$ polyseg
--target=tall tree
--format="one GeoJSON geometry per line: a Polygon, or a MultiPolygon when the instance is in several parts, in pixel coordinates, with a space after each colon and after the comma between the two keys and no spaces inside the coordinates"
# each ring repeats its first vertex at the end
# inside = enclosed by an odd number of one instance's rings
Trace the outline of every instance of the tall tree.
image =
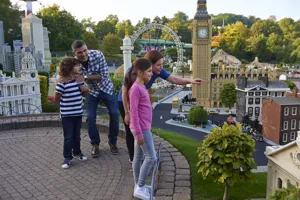
{"type": "Polygon", "coordinates": [[[1,0],[0,9],[0,21],[3,21],[4,29],[4,33],[5,41],[11,45],[12,45],[13,41],[14,40],[21,39],[21,29],[19,25],[21,22],[21,11],[19,11],[19,7],[15,3],[14,5],[9,1],[11,0],[1,0]]]}
{"type": "Polygon", "coordinates": [[[120,38],[124,38],[125,34],[125,30],[127,27],[129,35],[132,35],[133,33],[134,28],[131,22],[131,20],[127,20],[119,22],[116,25],[116,33],[120,38]]]}
{"type": "Polygon", "coordinates": [[[52,52],[58,51],[70,51],[70,46],[73,41],[77,39],[81,39],[81,35],[83,32],[83,27],[81,23],[70,13],[63,9],[61,10],[59,5],[53,4],[52,6],[44,7],[37,13],[37,16],[43,20],[43,26],[47,27],[50,34],[49,33],[50,48],[52,52]]]}
{"type": "Polygon", "coordinates": [[[120,51],[120,47],[122,43],[122,39],[115,34],[108,33],[105,37],[104,36],[101,46],[100,44],[101,51],[105,54],[103,55],[113,56],[111,55],[119,54],[121,50],[120,51]]]}
{"type": "Polygon", "coordinates": [[[105,35],[107,35],[109,33],[115,34],[116,32],[116,28],[114,24],[115,23],[113,23],[109,21],[103,20],[105,21],[99,21],[95,27],[94,31],[95,31],[96,36],[101,39],[103,39],[105,35]]]}
{"type": "Polygon", "coordinates": [[[85,42],[89,49],[93,49],[95,50],[99,49],[100,45],[100,41],[99,40],[96,36],[95,33],[90,32],[86,32],[86,31],[82,34],[82,38],[85,42]]]}
{"type": "Polygon", "coordinates": [[[278,35],[282,34],[282,32],[279,26],[275,21],[267,19],[268,20],[259,20],[254,23],[251,27],[250,29],[253,35],[253,36],[257,37],[262,34],[266,37],[268,37],[271,33],[280,34],[278,35]]]}

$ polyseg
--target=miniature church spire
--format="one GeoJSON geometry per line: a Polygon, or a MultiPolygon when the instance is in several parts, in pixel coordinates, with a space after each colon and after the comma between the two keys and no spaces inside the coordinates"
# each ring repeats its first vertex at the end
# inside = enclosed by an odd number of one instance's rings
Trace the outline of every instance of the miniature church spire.
{"type": "Polygon", "coordinates": [[[194,19],[198,20],[196,19],[210,18],[210,15],[208,14],[207,9],[206,0],[198,0],[197,5],[197,11],[194,17],[194,19]]]}

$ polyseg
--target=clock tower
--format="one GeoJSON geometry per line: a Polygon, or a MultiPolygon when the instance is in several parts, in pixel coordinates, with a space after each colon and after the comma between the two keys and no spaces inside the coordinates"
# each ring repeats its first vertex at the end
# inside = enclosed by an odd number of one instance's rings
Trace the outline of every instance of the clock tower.
{"type": "Polygon", "coordinates": [[[200,78],[205,81],[201,85],[197,85],[193,84],[192,89],[192,96],[197,99],[197,103],[205,107],[211,107],[211,51],[212,29],[212,25],[211,18],[207,11],[206,0],[198,0],[197,5],[197,11],[194,17],[193,23],[192,46],[193,50],[192,54],[192,66],[193,78],[200,78]]]}

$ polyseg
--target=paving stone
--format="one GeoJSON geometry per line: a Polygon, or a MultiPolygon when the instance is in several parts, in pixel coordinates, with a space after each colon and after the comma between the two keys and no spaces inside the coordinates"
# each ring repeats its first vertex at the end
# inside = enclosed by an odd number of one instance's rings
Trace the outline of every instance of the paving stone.
{"type": "Polygon", "coordinates": [[[190,181],[191,177],[188,175],[176,175],[175,180],[177,181],[182,180],[186,180],[190,181]]]}
{"type": "Polygon", "coordinates": [[[174,194],[173,189],[159,189],[158,191],[157,189],[156,196],[173,196],[173,192],[174,194]]]}
{"type": "Polygon", "coordinates": [[[184,187],[190,187],[191,184],[190,181],[176,181],[175,184],[175,186],[184,187]]]}
{"type": "Polygon", "coordinates": [[[190,200],[191,198],[189,193],[175,193],[173,196],[173,200],[190,200]]]}
{"type": "Polygon", "coordinates": [[[191,191],[191,188],[189,187],[179,187],[175,186],[175,193],[189,193],[190,195],[191,191]]]}

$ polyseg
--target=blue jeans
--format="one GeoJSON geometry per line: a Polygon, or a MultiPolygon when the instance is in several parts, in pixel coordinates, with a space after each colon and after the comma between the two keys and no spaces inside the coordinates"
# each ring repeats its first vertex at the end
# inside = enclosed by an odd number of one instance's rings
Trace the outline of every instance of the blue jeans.
{"type": "Polygon", "coordinates": [[[80,140],[81,140],[80,136],[80,132],[82,121],[82,116],[73,116],[69,117],[62,117],[62,123],[64,135],[64,141],[63,154],[65,159],[68,160],[72,160],[73,156],[72,155],[72,149],[74,155],[77,155],[81,153],[80,144],[80,140]]]}
{"type": "MultiPolygon", "coordinates": [[[[150,130],[145,130],[147,131],[143,131],[144,142],[143,146],[138,144],[136,138],[135,140],[134,147],[134,155],[132,167],[133,168],[134,182],[140,187],[144,186],[146,184],[146,180],[151,168],[156,161],[157,159],[155,150],[154,145],[153,138],[152,134],[150,130]],[[144,157],[144,162],[143,160],[144,157]]],[[[133,134],[135,138],[137,137],[136,136],[135,132],[132,128],[131,131],[133,134]]]]}
{"type": "Polygon", "coordinates": [[[97,108],[100,101],[101,100],[103,101],[109,111],[110,121],[108,138],[111,144],[116,144],[119,131],[119,113],[118,102],[116,97],[114,93],[110,95],[101,91],[100,90],[99,96],[95,97],[92,95],[88,94],[85,101],[86,105],[87,116],[87,120],[86,120],[89,136],[91,140],[91,144],[94,145],[99,145],[100,143],[100,139],[99,132],[97,128],[96,123],[97,108]]]}

